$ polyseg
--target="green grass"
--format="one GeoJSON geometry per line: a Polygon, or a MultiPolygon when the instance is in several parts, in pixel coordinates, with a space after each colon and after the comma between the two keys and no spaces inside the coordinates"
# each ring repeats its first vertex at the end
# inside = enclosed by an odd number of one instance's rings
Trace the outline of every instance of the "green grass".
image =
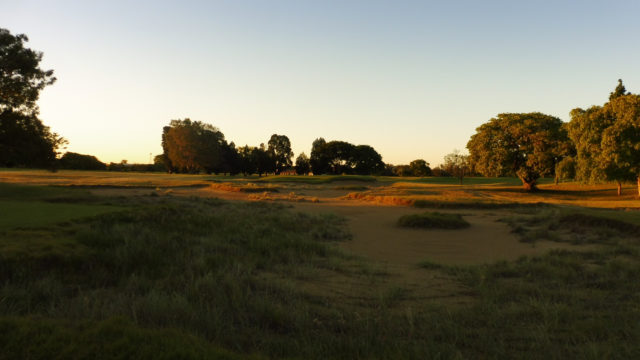
{"type": "Polygon", "coordinates": [[[328,175],[306,176],[286,176],[270,176],[252,180],[258,182],[267,182],[271,183],[288,182],[296,183],[317,184],[324,184],[343,181],[350,181],[373,182],[377,181],[377,178],[373,176],[349,175],[328,175]]]}
{"type": "Polygon", "coordinates": [[[91,217],[109,212],[117,211],[123,209],[121,207],[105,205],[81,204],[55,203],[35,201],[0,200],[0,231],[13,228],[28,227],[39,227],[81,218],[91,217]]]}
{"type": "MultiPolygon", "coordinates": [[[[350,239],[344,219],[331,214],[304,214],[280,204],[231,202],[200,198],[134,196],[123,199],[96,198],[78,193],[56,194],[57,189],[22,189],[20,197],[5,194],[1,201],[38,204],[71,205],[60,200],[73,199],[73,205],[102,205],[111,202],[123,207],[123,211],[103,213],[82,221],[0,230],[0,359],[133,358],[231,359],[252,357],[306,359],[544,358],[555,359],[636,358],[640,350],[640,282],[640,246],[635,235],[615,228],[606,236],[597,229],[585,231],[598,246],[588,251],[556,251],[540,256],[478,266],[454,266],[423,261],[425,287],[433,279],[449,279],[466,301],[461,305],[415,294],[412,286],[406,286],[384,273],[371,270],[378,264],[343,253],[334,243],[350,239]],[[345,286],[329,287],[330,279],[341,279],[345,286]]],[[[522,216],[536,226],[571,213],[565,208],[530,207],[522,216]]],[[[547,228],[551,234],[560,230],[547,228]]]]}
{"type": "Polygon", "coordinates": [[[401,227],[419,228],[428,229],[457,229],[466,228],[470,226],[468,222],[464,220],[460,214],[453,214],[434,212],[424,212],[426,213],[405,215],[399,218],[396,224],[401,227]]]}
{"type": "Polygon", "coordinates": [[[259,357],[240,356],[214,346],[202,339],[186,333],[170,329],[147,329],[136,325],[126,318],[114,318],[98,321],[73,321],[34,317],[13,318],[9,317],[0,319],[0,359],[31,359],[35,360],[64,359],[173,359],[204,359],[227,360],[252,358],[257,359],[259,357]]]}

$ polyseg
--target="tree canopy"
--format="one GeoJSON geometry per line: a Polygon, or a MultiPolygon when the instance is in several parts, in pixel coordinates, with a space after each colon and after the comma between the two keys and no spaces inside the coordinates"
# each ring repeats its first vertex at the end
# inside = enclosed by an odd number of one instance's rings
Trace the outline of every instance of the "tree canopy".
{"type": "Polygon", "coordinates": [[[454,176],[458,178],[461,186],[463,183],[463,179],[470,171],[469,156],[462,154],[459,150],[455,150],[451,153],[445,155],[444,159],[444,163],[442,167],[445,172],[454,176]]]}
{"type": "Polygon", "coordinates": [[[53,165],[56,159],[57,149],[65,144],[66,140],[57,134],[50,131],[49,127],[45,126],[38,117],[37,101],[41,90],[46,86],[54,83],[53,70],[43,70],[38,66],[42,58],[42,53],[25,47],[24,43],[28,41],[27,36],[22,34],[12,35],[9,30],[0,28],[0,166],[12,167],[17,166],[48,167],[53,165]]]}
{"type": "Polygon", "coordinates": [[[224,153],[225,149],[228,145],[225,140],[224,135],[219,129],[209,124],[206,124],[199,121],[192,121],[188,118],[183,120],[171,120],[170,125],[163,128],[162,142],[165,158],[165,164],[171,172],[179,172],[196,173],[202,171],[208,173],[224,171],[224,153]]]}
{"type": "Polygon", "coordinates": [[[566,154],[568,145],[568,138],[561,119],[537,112],[532,113],[503,113],[477,128],[467,145],[470,155],[470,160],[476,171],[486,176],[516,176],[522,180],[525,190],[535,190],[537,179],[543,176],[552,174],[556,163],[566,154]]]}
{"type": "Polygon", "coordinates": [[[314,174],[358,174],[362,175],[377,174],[384,172],[384,166],[381,155],[372,147],[368,145],[360,145],[356,146],[350,143],[342,141],[333,141],[327,142],[322,138],[318,138],[313,142],[310,160],[311,168],[314,174]]]}
{"type": "Polygon", "coordinates": [[[268,142],[268,151],[273,161],[273,165],[275,174],[278,174],[292,166],[292,161],[293,153],[291,149],[291,145],[290,141],[288,137],[284,135],[273,134],[268,142]]]}
{"type": "Polygon", "coordinates": [[[608,102],[601,106],[593,106],[586,110],[579,108],[572,110],[571,115],[572,119],[568,126],[569,135],[576,148],[575,170],[577,179],[584,182],[615,181],[618,185],[618,194],[621,195],[621,182],[636,180],[638,184],[638,190],[640,195],[640,95],[632,94],[627,92],[620,79],[617,86],[610,96],[608,102]]]}

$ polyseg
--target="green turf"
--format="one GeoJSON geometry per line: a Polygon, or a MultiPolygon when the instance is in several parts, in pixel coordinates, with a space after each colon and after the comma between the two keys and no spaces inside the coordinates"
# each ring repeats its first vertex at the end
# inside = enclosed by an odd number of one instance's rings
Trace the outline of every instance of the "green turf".
{"type": "Polygon", "coordinates": [[[0,230],[15,228],[32,227],[39,227],[85,217],[90,217],[109,212],[121,210],[121,207],[105,205],[81,204],[55,203],[36,201],[0,200],[0,230]]]}
{"type": "Polygon", "coordinates": [[[323,184],[344,181],[350,181],[373,182],[377,181],[377,178],[373,176],[351,175],[328,175],[306,176],[286,176],[270,176],[253,180],[257,182],[270,182],[274,183],[283,182],[304,183],[311,184],[323,184]]]}

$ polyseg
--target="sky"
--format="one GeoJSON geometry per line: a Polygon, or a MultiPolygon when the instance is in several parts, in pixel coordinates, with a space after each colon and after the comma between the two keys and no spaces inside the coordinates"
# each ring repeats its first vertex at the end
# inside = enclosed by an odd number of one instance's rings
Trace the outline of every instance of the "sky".
{"type": "Polygon", "coordinates": [[[366,1],[332,0],[126,1],[0,0],[0,27],[29,36],[28,47],[44,52],[41,68],[54,70],[58,82],[42,91],[39,102],[41,120],[69,141],[68,151],[94,155],[104,162],[148,163],[151,155],[161,154],[161,129],[173,119],[189,118],[217,126],[236,146],[265,144],[273,133],[289,136],[295,156],[304,151],[308,156],[314,138],[372,145],[387,163],[406,164],[421,157],[434,166],[455,149],[463,150],[476,128],[499,113],[540,111],[569,122],[571,109],[604,103],[621,77],[630,92],[640,93],[640,21],[640,1],[491,1],[366,1]]]}

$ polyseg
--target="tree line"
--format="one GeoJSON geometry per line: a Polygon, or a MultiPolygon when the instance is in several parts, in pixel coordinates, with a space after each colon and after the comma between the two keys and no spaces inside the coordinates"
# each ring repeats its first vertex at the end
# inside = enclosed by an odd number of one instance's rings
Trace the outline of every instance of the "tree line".
{"type": "Polygon", "coordinates": [[[554,176],[556,180],[569,179],[592,183],[606,181],[617,182],[620,195],[622,182],[637,181],[640,196],[640,95],[628,93],[621,79],[606,103],[585,109],[577,108],[571,111],[571,121],[566,124],[556,117],[540,113],[502,113],[481,125],[467,143],[468,156],[456,151],[446,156],[442,165],[432,170],[424,159],[417,159],[406,165],[385,164],[380,154],[370,145],[356,145],[343,141],[327,141],[320,137],[312,143],[310,155],[300,153],[294,163],[290,140],[286,135],[273,134],[266,144],[238,147],[225,139],[224,134],[214,126],[190,119],[174,120],[162,130],[163,154],[156,156],[154,165],[117,163],[105,164],[90,155],[66,153],[59,159],[59,151],[68,141],[50,130],[39,118],[37,102],[41,89],[56,82],[53,71],[40,69],[41,53],[25,47],[28,37],[22,34],[15,35],[0,27],[0,167],[23,167],[126,170],[155,170],[163,168],[167,171],[184,173],[277,174],[294,171],[299,174],[342,174],[416,176],[446,175],[459,177],[461,184],[464,176],[479,174],[485,176],[518,176],[526,190],[536,190],[538,178],[554,176]]]}
{"type": "Polygon", "coordinates": [[[640,196],[640,95],[628,93],[621,79],[605,104],[593,106],[587,109],[577,108],[571,111],[571,122],[564,123],[556,117],[536,112],[532,113],[509,113],[501,114],[477,128],[467,145],[470,154],[469,161],[474,170],[485,176],[516,176],[520,178],[526,190],[537,190],[536,184],[538,179],[545,176],[555,176],[556,180],[564,178],[590,183],[612,181],[617,183],[619,196],[621,192],[621,183],[631,181],[637,182],[640,196]]]}

